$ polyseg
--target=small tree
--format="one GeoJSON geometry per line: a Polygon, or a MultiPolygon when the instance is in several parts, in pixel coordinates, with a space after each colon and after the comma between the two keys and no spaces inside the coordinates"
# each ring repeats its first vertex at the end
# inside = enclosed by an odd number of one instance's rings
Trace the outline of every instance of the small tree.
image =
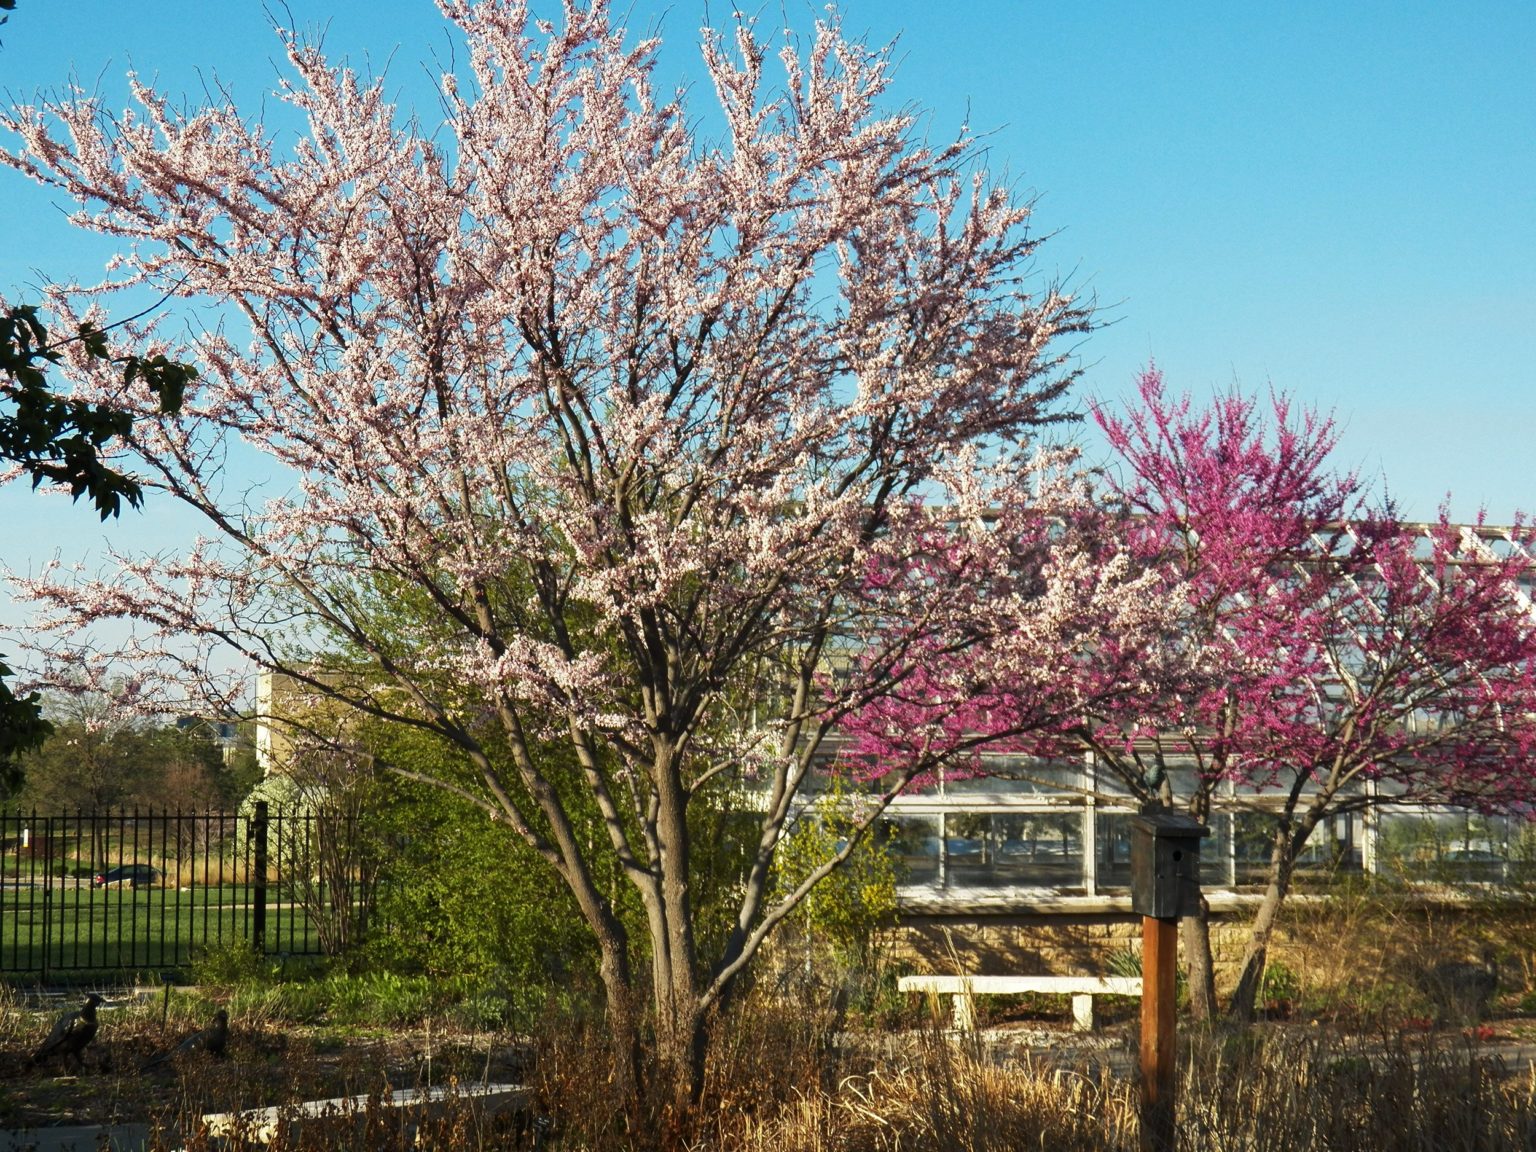
{"type": "MultiPolygon", "coordinates": [[[[850,972],[870,974],[877,935],[897,922],[897,866],[878,836],[867,834],[841,868],[822,882],[801,904],[794,919],[809,948],[812,941],[829,951],[840,967],[850,972]]],[[[860,837],[868,822],[864,812],[869,800],[850,792],[845,777],[834,777],[828,790],[818,796],[788,828],[776,862],[776,885],[781,892],[792,892],[810,872],[838,853],[851,838],[860,837]]]]}
{"type": "Polygon", "coordinates": [[[805,45],[781,48],[782,88],[769,90],[768,49],[748,20],[704,40],[704,62],[724,126],[719,142],[700,137],[685,103],[653,88],[654,42],[628,46],[604,2],[566,6],[560,27],[538,22],[515,0],[441,4],[466,41],[465,71],[439,77],[445,123],[431,132],[397,117],[384,92],[290,35],[284,98],[308,119],[291,153],[228,105],[185,110],[136,80],[137,111],[116,118],[83,93],[0,115],[17,140],[6,162],[82,204],[78,222],[131,243],[118,286],[147,283],[225,304],[250,331],[212,331],[173,354],[197,358],[203,371],[180,419],[145,418],[134,437],[155,484],[206,516],[218,538],[178,561],[136,560],[112,585],[44,577],[25,586],[79,625],[113,616],[141,623],[133,654],[203,679],[204,653],[188,654],[182,636],[231,647],[366,712],[437,732],[475,766],[470,782],[417,773],[506,823],[569,889],[599,954],[621,1087],[640,1081],[638,990],[650,990],[662,1083],[681,1102],[700,1090],[706,1022],[779,922],[855,846],[856,837],[779,899],[769,898],[776,850],[823,738],[850,711],[895,688],[923,646],[962,650],[976,633],[1020,635],[1013,657],[1056,667],[1109,628],[1134,647],[1155,615],[1113,564],[1100,574],[1064,554],[990,599],[971,584],[993,543],[989,509],[1016,523],[1034,506],[1026,442],[1074,378],[1055,338],[1087,328],[1084,307],[1049,284],[1031,291],[1029,208],[987,180],[970,136],[935,148],[918,141],[912,114],[880,112],[890,61],[823,22],[805,45]],[[759,805],[727,932],[706,951],[698,931],[691,812],[719,792],[748,789],[759,805]],[[926,501],[958,520],[972,563],[926,582],[871,583],[865,574],[930,547],[926,501]],[[221,483],[220,461],[233,440],[296,477],[292,491],[253,508],[221,483]],[[373,674],[353,687],[308,674],[302,626],[365,653],[373,674]],[[382,625],[374,575],[420,590],[432,620],[405,646],[382,625]],[[644,913],[643,969],[601,867],[610,858],[644,913]],[[598,815],[601,848],[582,836],[574,796],[598,815]],[[567,753],[546,762],[537,750],[555,740],[567,753]]]}
{"type": "Polygon", "coordinates": [[[275,869],[284,898],[303,908],[325,955],[339,956],[359,946],[367,937],[380,865],[378,846],[370,830],[375,788],[367,770],[344,752],[316,746],[303,746],[283,772],[266,777],[249,793],[239,810],[246,829],[238,839],[247,839],[258,802],[269,804],[268,867],[275,869]]]}
{"type": "MultiPolygon", "coordinates": [[[[1146,626],[1123,633],[1105,619],[1076,661],[1034,663],[1009,654],[1028,639],[1007,632],[975,634],[967,646],[915,645],[909,676],[850,720],[851,754],[878,772],[977,770],[982,749],[1049,754],[1088,747],[1146,809],[1181,807],[1203,822],[1219,789],[1234,781],[1269,823],[1267,887],[1254,919],[1232,1012],[1250,1016],[1274,924],[1309,836],[1328,819],[1383,804],[1452,804],[1530,812],[1536,789],[1529,756],[1536,747],[1536,618],[1524,591],[1533,577],[1530,531],[1516,524],[1501,555],[1470,528],[1407,525],[1365,504],[1358,481],[1328,468],[1336,438],[1331,421],[1275,396],[1269,406],[1234,390],[1205,408],[1165,395],[1161,375],[1151,370],[1140,380],[1140,403],[1121,416],[1101,407],[1094,413],[1126,465],[1117,493],[1123,518],[1084,500],[1043,536],[1027,522],[999,526],[999,548],[1014,548],[1013,572],[1029,572],[1022,555],[1047,543],[1082,561],[1085,581],[1124,564],[1141,573],[1149,607],[1159,613],[1169,594],[1183,605],[1159,624],[1168,633],[1152,644],[1146,626]],[[1175,756],[1195,765],[1187,783],[1168,770],[1175,756]]],[[[1206,910],[1182,921],[1193,1009],[1203,1017],[1215,1009],[1214,976],[1206,910]]],[[[910,559],[874,576],[880,583],[930,582],[969,563],[964,549],[951,547],[910,559]]],[[[1097,597],[1057,605],[1090,628],[1097,597]]],[[[1008,585],[984,582],[994,597],[1008,585]]]]}
{"type": "MultiPolygon", "coordinates": [[[[1337,440],[1331,421],[1275,396],[1268,407],[1234,389],[1204,408],[1166,394],[1160,374],[1150,370],[1140,380],[1140,403],[1121,417],[1101,407],[1094,413],[1127,467],[1121,493],[1139,516],[1134,529],[1142,554],[1168,564],[1187,590],[1186,630],[1218,673],[1195,695],[1168,697],[1158,709],[1093,716],[1079,733],[1144,801],[1178,802],[1204,820],[1216,788],[1226,780],[1279,800],[1255,807],[1271,821],[1267,886],[1253,923],[1231,1012],[1245,1019],[1252,1013],[1273,926],[1309,836],[1330,817],[1392,803],[1465,805],[1530,812],[1536,789],[1530,758],[1536,747],[1536,617],[1524,592],[1533,575],[1530,532],[1517,523],[1503,555],[1445,519],[1420,529],[1366,504],[1357,478],[1332,473],[1327,462],[1337,440]],[[1171,750],[1192,756],[1197,767],[1193,789],[1177,798],[1162,764],[1171,750]]],[[[1203,916],[1187,920],[1186,937],[1202,999],[1209,999],[1210,952],[1203,916]]]]}
{"type": "Polygon", "coordinates": [[[48,738],[25,759],[26,783],[20,799],[28,805],[60,811],[76,809],[97,815],[133,802],[151,767],[143,756],[142,721],[122,692],[81,690],[74,692],[52,692],[44,701],[51,728],[48,738]]]}

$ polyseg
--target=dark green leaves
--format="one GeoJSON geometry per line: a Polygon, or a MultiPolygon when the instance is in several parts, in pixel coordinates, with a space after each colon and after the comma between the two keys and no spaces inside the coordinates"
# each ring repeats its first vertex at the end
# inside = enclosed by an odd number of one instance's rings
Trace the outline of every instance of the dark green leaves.
{"type": "MultiPolygon", "coordinates": [[[[20,465],[32,478],[34,487],[46,482],[67,486],[75,499],[88,494],[102,519],[119,514],[123,500],[137,508],[143,496],[139,483],[102,463],[101,454],[112,440],[125,438],[131,430],[131,415],[124,411],[60,396],[47,389],[45,367],[60,360],[59,344],[51,344],[35,305],[21,305],[0,317],[0,406],[0,458],[20,465]]],[[[197,375],[194,368],[167,360],[164,356],[113,356],[104,331],[86,323],[75,337],[91,357],[122,366],[125,387],[141,381],[158,396],[162,412],[178,412],[187,384],[197,375]]]]}
{"type": "Polygon", "coordinates": [[[19,783],[21,776],[16,762],[19,755],[40,745],[52,730],[52,726],[42,716],[40,698],[36,692],[23,697],[15,697],[3,679],[12,673],[9,668],[0,660],[0,797],[7,797],[19,783]]]}
{"type": "Polygon", "coordinates": [[[159,397],[161,412],[172,413],[179,411],[187,384],[197,376],[196,370],[192,367],[168,360],[165,356],[159,354],[147,358],[132,356],[125,358],[124,381],[127,386],[140,379],[159,397]]]}

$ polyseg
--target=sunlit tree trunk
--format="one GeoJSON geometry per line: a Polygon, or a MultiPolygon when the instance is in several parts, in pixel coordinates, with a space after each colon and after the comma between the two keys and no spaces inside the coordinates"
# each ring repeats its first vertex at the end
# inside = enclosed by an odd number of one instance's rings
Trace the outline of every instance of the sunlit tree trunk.
{"type": "Polygon", "coordinates": [[[1237,985],[1227,1014],[1234,1020],[1248,1022],[1254,1019],[1267,960],[1267,954],[1283,903],[1290,890],[1297,857],[1321,817],[1321,804],[1312,806],[1298,819],[1287,814],[1279,820],[1272,845],[1269,874],[1266,890],[1252,922],[1237,985]]]}
{"type": "MultiPolygon", "coordinates": [[[[1214,965],[1210,928],[1210,906],[1202,890],[1197,914],[1182,918],[1180,925],[1180,936],[1185,965],[1191,1017],[1202,1022],[1212,1020],[1217,1010],[1214,965]]],[[[1187,813],[1202,824],[1208,825],[1211,817],[1211,785],[1205,782],[1188,798],[1187,813]]],[[[1202,862],[1202,877],[1209,872],[1202,862]]]]}
{"type": "Polygon", "coordinates": [[[1180,925],[1180,940],[1186,966],[1190,1016],[1198,1022],[1209,1022],[1216,1013],[1216,999],[1214,961],[1211,939],[1209,902],[1202,892],[1198,914],[1182,918],[1180,925]]]}

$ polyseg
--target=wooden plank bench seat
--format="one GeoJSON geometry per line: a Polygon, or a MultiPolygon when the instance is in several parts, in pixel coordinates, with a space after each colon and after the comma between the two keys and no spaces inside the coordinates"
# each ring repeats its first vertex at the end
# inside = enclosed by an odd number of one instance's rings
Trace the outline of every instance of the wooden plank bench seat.
{"type": "Polygon", "coordinates": [[[1072,995],[1074,1031],[1092,1031],[1095,1025],[1093,1002],[1095,995],[1141,996],[1142,977],[1056,976],[1004,975],[1000,976],[910,975],[899,977],[898,987],[901,991],[948,995],[953,997],[953,1026],[959,1030],[972,1030],[975,1024],[973,996],[1032,993],[1072,995]]]}

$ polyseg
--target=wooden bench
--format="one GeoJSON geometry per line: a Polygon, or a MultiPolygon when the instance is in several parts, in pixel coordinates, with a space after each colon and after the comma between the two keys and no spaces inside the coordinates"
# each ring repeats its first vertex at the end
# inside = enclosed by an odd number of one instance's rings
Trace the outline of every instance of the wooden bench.
{"type": "MultiPolygon", "coordinates": [[[[303,1102],[292,1106],[259,1108],[239,1112],[207,1114],[201,1116],[206,1135],[213,1138],[241,1138],[254,1143],[270,1143],[276,1137],[280,1123],[296,1124],[306,1120],[331,1120],[350,1121],[364,1114],[370,1102],[369,1095],[303,1102]]],[[[400,1090],[378,1101],[384,1107],[403,1109],[443,1107],[449,1101],[474,1101],[491,1111],[523,1102],[528,1092],[523,1086],[510,1084],[469,1084],[450,1088],[438,1087],[400,1090]]]]}
{"type": "Polygon", "coordinates": [[[989,976],[913,975],[900,977],[898,986],[901,991],[949,995],[953,997],[953,1026],[958,1030],[973,1030],[975,1025],[973,996],[1030,993],[1072,995],[1074,1031],[1092,1031],[1095,1025],[1093,1001],[1096,995],[1140,996],[1142,992],[1142,977],[1048,976],[989,976]]]}

